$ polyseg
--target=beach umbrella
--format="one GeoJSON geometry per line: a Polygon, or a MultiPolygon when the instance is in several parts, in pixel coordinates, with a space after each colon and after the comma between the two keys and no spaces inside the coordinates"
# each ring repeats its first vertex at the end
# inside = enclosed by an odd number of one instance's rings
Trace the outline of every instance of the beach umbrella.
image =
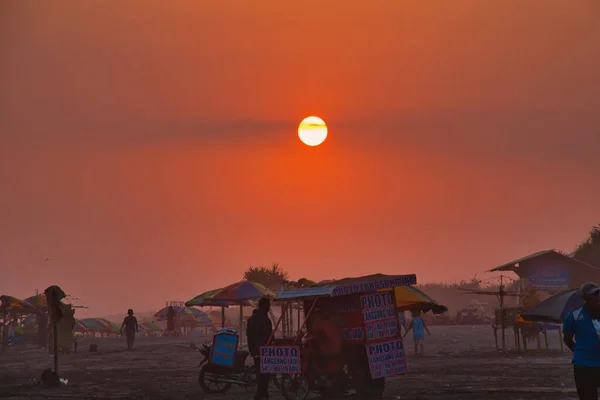
{"type": "Polygon", "coordinates": [[[191,307],[187,307],[182,310],[182,320],[189,322],[195,322],[199,326],[212,326],[212,322],[208,315],[204,312],[191,307]]]}
{"type": "Polygon", "coordinates": [[[220,310],[212,310],[207,313],[209,317],[212,322],[213,326],[218,327],[233,326],[233,323],[231,319],[227,315],[223,315],[220,310]]]}
{"type": "Polygon", "coordinates": [[[225,287],[210,296],[210,300],[226,301],[235,302],[240,308],[239,325],[240,343],[242,343],[244,336],[242,334],[244,317],[243,314],[243,307],[247,302],[249,300],[254,300],[263,297],[274,297],[275,293],[261,284],[249,281],[240,281],[225,287]]]}
{"type": "Polygon", "coordinates": [[[163,328],[153,321],[145,321],[140,324],[139,325],[140,329],[143,329],[148,332],[162,332],[163,328]]]}
{"type": "Polygon", "coordinates": [[[29,303],[38,308],[47,308],[47,303],[46,298],[44,294],[39,294],[32,296],[25,299],[25,301],[29,303]]]}
{"type": "Polygon", "coordinates": [[[568,313],[577,309],[583,306],[583,299],[578,289],[571,289],[554,295],[543,301],[536,306],[525,312],[522,315],[523,320],[526,321],[549,322],[560,323],[565,319],[568,313]]]}
{"type": "Polygon", "coordinates": [[[225,287],[210,296],[210,300],[215,301],[226,301],[233,302],[238,305],[248,300],[252,300],[264,297],[274,297],[275,293],[261,284],[249,281],[241,281],[225,287]]]}
{"type": "Polygon", "coordinates": [[[108,333],[111,332],[111,326],[103,320],[99,318],[85,318],[77,321],[75,326],[77,329],[78,325],[85,331],[100,332],[108,333]]]}
{"type": "MultiPolygon", "coordinates": [[[[167,306],[156,312],[154,315],[159,321],[166,320],[168,319],[168,316],[169,306],[167,306]]],[[[182,312],[183,308],[184,307],[176,306],[172,306],[173,309],[175,313],[175,315],[182,312]]]]}
{"type": "Polygon", "coordinates": [[[447,307],[439,304],[424,292],[414,286],[400,286],[394,288],[394,293],[398,310],[399,309],[405,310],[409,309],[425,312],[431,311],[435,314],[440,314],[447,311],[447,307]]]}
{"type": "Polygon", "coordinates": [[[117,324],[111,321],[101,318],[97,318],[97,320],[98,320],[108,327],[110,332],[113,333],[120,333],[120,325],[117,324]]]}
{"type": "Polygon", "coordinates": [[[22,314],[25,313],[35,312],[35,306],[25,301],[12,296],[2,295],[0,298],[0,309],[20,313],[22,314]]]}

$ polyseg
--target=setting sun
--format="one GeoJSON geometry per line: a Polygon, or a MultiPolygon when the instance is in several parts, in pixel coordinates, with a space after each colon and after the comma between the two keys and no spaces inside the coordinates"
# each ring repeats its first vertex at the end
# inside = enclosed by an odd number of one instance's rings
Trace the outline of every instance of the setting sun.
{"type": "Polygon", "coordinates": [[[301,141],[305,144],[309,146],[317,146],[323,143],[327,137],[328,131],[327,127],[325,123],[321,118],[314,116],[309,116],[302,120],[298,128],[298,135],[301,141]]]}

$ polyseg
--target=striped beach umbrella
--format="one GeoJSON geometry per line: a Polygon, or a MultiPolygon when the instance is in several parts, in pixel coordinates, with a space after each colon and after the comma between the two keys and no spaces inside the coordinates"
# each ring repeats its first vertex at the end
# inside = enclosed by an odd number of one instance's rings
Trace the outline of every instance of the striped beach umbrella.
{"type": "Polygon", "coordinates": [[[261,284],[249,281],[241,281],[223,288],[210,296],[209,299],[213,301],[227,301],[239,304],[243,303],[244,301],[257,299],[263,297],[274,297],[275,293],[261,284]]]}

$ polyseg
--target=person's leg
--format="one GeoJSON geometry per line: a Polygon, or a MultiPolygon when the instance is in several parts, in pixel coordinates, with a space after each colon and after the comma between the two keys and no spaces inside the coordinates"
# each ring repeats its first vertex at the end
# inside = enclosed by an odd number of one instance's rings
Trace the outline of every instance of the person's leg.
{"type": "Polygon", "coordinates": [[[418,356],[418,348],[419,342],[417,338],[415,336],[414,338],[414,350],[415,356],[418,356]]]}
{"type": "Polygon", "coordinates": [[[591,367],[574,366],[574,375],[575,383],[579,399],[582,400],[598,400],[598,394],[597,389],[598,381],[595,380],[599,377],[595,376],[597,368],[591,367]]]}
{"type": "Polygon", "coordinates": [[[419,342],[420,347],[420,351],[421,355],[424,355],[424,345],[423,340],[420,340],[420,344],[419,342]]]}

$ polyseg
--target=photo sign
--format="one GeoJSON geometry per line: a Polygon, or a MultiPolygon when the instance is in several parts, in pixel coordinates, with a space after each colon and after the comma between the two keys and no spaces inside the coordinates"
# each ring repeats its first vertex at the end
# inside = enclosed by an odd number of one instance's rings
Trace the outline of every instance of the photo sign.
{"type": "Polygon", "coordinates": [[[301,371],[301,363],[300,346],[264,346],[260,348],[260,373],[265,374],[299,374],[301,371]]]}
{"type": "Polygon", "coordinates": [[[539,290],[565,290],[569,288],[569,271],[567,267],[553,266],[545,266],[547,267],[536,268],[532,270],[527,277],[530,285],[539,290]]]}
{"type": "Polygon", "coordinates": [[[367,344],[367,351],[371,375],[373,379],[381,378],[389,376],[404,374],[407,372],[407,365],[404,348],[403,340],[400,338],[395,338],[395,339],[367,344]]]}
{"type": "MultiPolygon", "coordinates": [[[[349,344],[364,343],[364,326],[360,301],[358,295],[350,298],[342,297],[329,299],[321,307],[321,313],[330,321],[339,327],[342,337],[343,344],[349,344]]],[[[310,305],[306,308],[309,309],[310,305]]]]}
{"type": "Polygon", "coordinates": [[[333,290],[331,296],[343,296],[353,294],[367,293],[383,289],[392,289],[397,286],[416,285],[416,274],[408,274],[410,275],[390,276],[378,279],[361,282],[345,285],[336,286],[333,290]]]}
{"type": "Polygon", "coordinates": [[[398,316],[393,291],[389,291],[381,292],[361,296],[361,307],[363,316],[364,326],[366,333],[366,339],[369,341],[380,340],[399,336],[399,327],[398,316]]]}
{"type": "Polygon", "coordinates": [[[211,364],[233,368],[235,361],[235,356],[237,351],[239,339],[237,335],[226,333],[221,333],[214,336],[211,349],[210,360],[211,364]]]}

